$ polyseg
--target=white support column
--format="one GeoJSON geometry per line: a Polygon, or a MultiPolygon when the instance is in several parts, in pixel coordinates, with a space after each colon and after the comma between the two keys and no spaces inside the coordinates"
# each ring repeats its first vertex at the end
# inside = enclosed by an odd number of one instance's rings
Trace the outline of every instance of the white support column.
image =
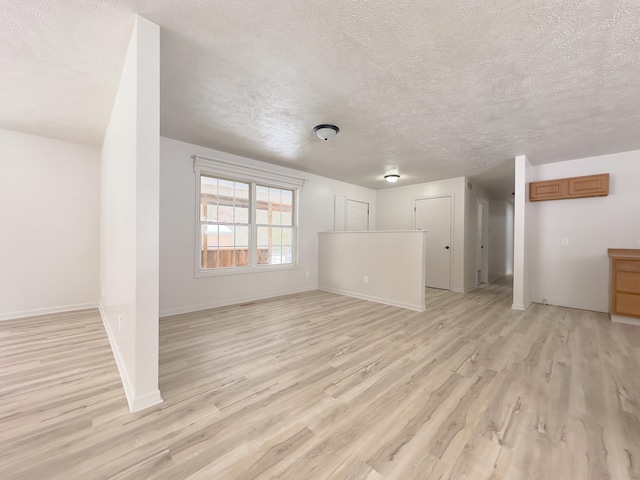
{"type": "Polygon", "coordinates": [[[522,155],[515,157],[515,192],[514,215],[514,255],[513,278],[513,300],[512,309],[526,310],[531,303],[530,280],[530,271],[529,264],[530,260],[529,247],[530,243],[528,237],[532,234],[529,227],[530,221],[529,209],[530,205],[527,199],[528,187],[528,180],[531,166],[526,156],[522,155]]]}

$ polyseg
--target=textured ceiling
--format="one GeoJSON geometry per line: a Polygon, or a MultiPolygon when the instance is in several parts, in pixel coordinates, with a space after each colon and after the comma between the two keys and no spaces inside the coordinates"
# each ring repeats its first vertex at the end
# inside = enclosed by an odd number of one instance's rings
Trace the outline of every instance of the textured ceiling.
{"type": "Polygon", "coordinates": [[[399,185],[466,175],[500,195],[512,192],[514,155],[525,154],[536,164],[640,148],[640,1],[603,0],[538,0],[534,2],[506,0],[361,1],[171,0],[0,0],[0,127],[100,146],[108,120],[136,12],[161,26],[161,133],[165,136],[374,188],[385,188],[381,175],[394,168],[402,175],[399,185]],[[341,128],[339,135],[325,143],[316,138],[311,129],[318,123],[334,123],[341,128]]]}

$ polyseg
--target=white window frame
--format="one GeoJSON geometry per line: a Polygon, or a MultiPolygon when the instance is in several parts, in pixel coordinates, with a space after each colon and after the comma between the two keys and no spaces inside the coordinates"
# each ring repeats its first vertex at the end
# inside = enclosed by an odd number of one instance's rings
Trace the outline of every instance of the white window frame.
{"type": "Polygon", "coordinates": [[[195,274],[196,278],[250,273],[298,268],[298,225],[300,206],[299,199],[304,180],[293,176],[273,172],[262,168],[238,164],[224,160],[197,155],[193,155],[196,188],[195,197],[195,243],[195,274]],[[249,261],[249,266],[209,269],[202,269],[201,264],[201,222],[200,217],[201,175],[249,183],[250,187],[250,197],[249,226],[250,230],[249,261]],[[257,265],[256,185],[293,190],[293,261],[289,264],[279,264],[257,265]]]}

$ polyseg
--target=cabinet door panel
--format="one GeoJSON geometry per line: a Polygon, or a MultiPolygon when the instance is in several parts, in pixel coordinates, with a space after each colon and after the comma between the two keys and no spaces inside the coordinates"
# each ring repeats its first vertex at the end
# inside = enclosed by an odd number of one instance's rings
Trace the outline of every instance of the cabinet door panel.
{"type": "Polygon", "coordinates": [[[589,176],[570,178],[568,180],[568,195],[573,198],[597,196],[604,196],[608,195],[609,187],[609,174],[598,174],[589,176]]]}
{"type": "Polygon", "coordinates": [[[616,273],[616,291],[620,292],[640,294],[640,273],[630,272],[620,272],[620,271],[616,273]]]}
{"type": "Polygon", "coordinates": [[[615,271],[636,272],[640,272],[640,261],[632,260],[615,260],[615,271]]]}
{"type": "Polygon", "coordinates": [[[638,317],[640,317],[640,295],[627,294],[619,293],[615,293],[615,312],[624,315],[628,315],[638,317]]]}
{"type": "Polygon", "coordinates": [[[567,191],[567,182],[565,178],[560,180],[553,180],[530,183],[530,201],[535,201],[555,199],[566,197],[567,191]]]}

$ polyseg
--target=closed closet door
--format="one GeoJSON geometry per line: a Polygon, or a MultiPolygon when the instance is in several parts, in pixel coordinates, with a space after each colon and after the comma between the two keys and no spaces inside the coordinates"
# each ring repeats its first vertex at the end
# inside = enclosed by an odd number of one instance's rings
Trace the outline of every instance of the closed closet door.
{"type": "Polygon", "coordinates": [[[426,242],[426,287],[450,290],[451,262],[451,196],[415,200],[415,223],[416,229],[427,231],[426,242]]]}
{"type": "Polygon", "coordinates": [[[346,231],[367,231],[369,228],[369,203],[346,199],[346,231]]]}

